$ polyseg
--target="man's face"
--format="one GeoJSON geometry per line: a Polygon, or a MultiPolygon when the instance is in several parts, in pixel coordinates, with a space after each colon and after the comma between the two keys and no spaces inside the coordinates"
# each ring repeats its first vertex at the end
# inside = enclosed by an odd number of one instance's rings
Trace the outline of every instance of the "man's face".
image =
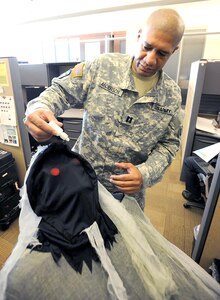
{"type": "Polygon", "coordinates": [[[161,70],[171,55],[177,48],[173,44],[173,40],[171,36],[165,32],[160,31],[147,28],[144,32],[143,31],[138,39],[138,47],[134,59],[133,65],[134,69],[139,76],[149,77],[153,75],[158,71],[161,70]]]}

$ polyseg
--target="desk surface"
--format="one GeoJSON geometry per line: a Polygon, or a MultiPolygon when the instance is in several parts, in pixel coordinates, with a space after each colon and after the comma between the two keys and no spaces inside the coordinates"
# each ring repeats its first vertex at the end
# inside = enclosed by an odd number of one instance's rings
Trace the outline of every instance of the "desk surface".
{"type": "Polygon", "coordinates": [[[58,116],[64,119],[73,118],[78,118],[82,119],[83,117],[84,110],[83,109],[79,109],[71,108],[70,109],[65,111],[62,115],[58,116]]]}
{"type": "Polygon", "coordinates": [[[196,125],[196,129],[201,131],[205,131],[204,132],[212,134],[212,136],[220,138],[220,130],[219,128],[215,128],[212,123],[213,121],[213,119],[198,117],[197,120],[196,125]]]}

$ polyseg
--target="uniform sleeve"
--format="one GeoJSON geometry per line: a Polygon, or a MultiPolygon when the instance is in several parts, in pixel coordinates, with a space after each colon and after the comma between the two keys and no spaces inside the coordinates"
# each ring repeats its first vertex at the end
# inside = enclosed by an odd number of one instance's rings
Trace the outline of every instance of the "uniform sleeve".
{"type": "Polygon", "coordinates": [[[36,98],[29,102],[27,106],[26,115],[40,108],[47,109],[53,112],[57,116],[61,115],[64,111],[70,108],[70,106],[75,107],[82,107],[87,95],[88,87],[91,80],[91,63],[87,62],[86,64],[82,63],[75,66],[75,67],[59,77],[52,80],[51,86],[44,91],[36,98]]]}
{"type": "Polygon", "coordinates": [[[143,163],[137,166],[141,173],[143,177],[143,183],[145,188],[149,187],[161,180],[162,176],[167,168],[171,163],[175,157],[178,150],[179,150],[182,130],[183,111],[179,108],[172,118],[167,131],[164,137],[158,142],[157,146],[153,149],[146,162],[143,163]]]}

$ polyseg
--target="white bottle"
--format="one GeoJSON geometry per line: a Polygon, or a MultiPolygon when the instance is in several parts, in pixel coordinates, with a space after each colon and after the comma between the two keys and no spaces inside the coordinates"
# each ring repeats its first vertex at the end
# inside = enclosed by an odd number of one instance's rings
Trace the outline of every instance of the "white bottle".
{"type": "Polygon", "coordinates": [[[68,136],[63,130],[62,128],[57,125],[54,121],[50,121],[49,124],[52,128],[56,130],[56,136],[58,136],[62,139],[66,141],[69,141],[70,140],[68,136]]]}

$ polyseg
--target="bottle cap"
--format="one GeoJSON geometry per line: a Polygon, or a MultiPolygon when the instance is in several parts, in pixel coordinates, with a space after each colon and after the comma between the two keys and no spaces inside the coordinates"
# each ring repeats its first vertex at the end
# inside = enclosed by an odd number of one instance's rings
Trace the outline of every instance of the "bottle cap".
{"type": "Polygon", "coordinates": [[[59,133],[60,138],[66,141],[70,141],[70,140],[68,136],[65,132],[60,132],[62,133],[59,133]]]}
{"type": "Polygon", "coordinates": [[[56,134],[56,136],[58,136],[62,139],[66,141],[69,141],[70,140],[68,136],[64,131],[63,133],[63,129],[57,125],[54,121],[50,121],[49,124],[51,127],[57,131],[56,134]]]}

